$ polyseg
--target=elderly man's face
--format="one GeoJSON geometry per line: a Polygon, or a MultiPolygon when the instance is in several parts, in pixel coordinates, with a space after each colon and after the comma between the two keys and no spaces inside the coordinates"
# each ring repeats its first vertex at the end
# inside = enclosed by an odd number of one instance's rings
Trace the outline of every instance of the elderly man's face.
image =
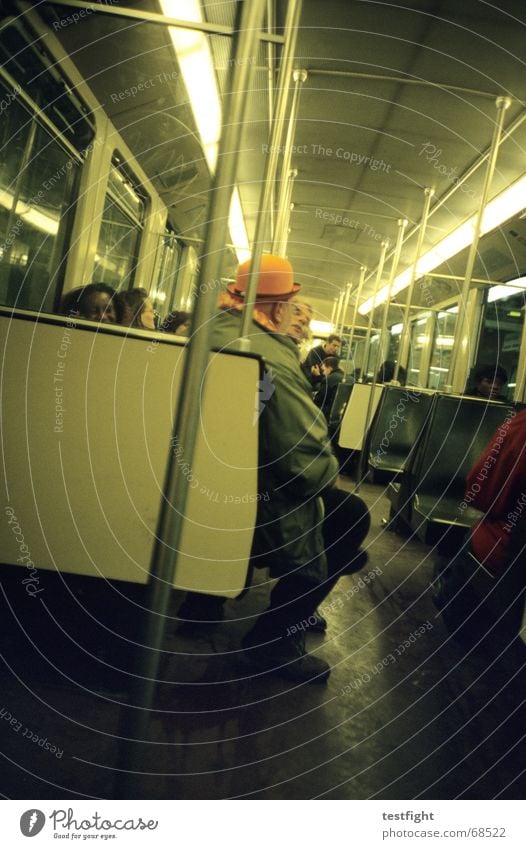
{"type": "Polygon", "coordinates": [[[304,303],[291,301],[290,304],[291,309],[289,326],[286,333],[298,344],[309,337],[309,327],[312,316],[312,311],[311,307],[304,303]]]}

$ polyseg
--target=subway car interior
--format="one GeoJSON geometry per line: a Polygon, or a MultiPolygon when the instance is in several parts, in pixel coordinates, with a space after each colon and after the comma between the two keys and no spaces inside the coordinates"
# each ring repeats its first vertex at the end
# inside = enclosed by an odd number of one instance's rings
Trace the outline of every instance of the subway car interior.
{"type": "Polygon", "coordinates": [[[454,560],[483,513],[466,496],[467,477],[489,444],[526,407],[526,9],[520,0],[392,0],[175,0],[0,2],[0,209],[1,445],[4,515],[0,524],[1,794],[3,799],[524,799],[525,585],[526,493],[508,516],[511,554],[501,575],[476,562],[453,607],[436,601],[442,563],[454,560]],[[245,341],[235,351],[212,348],[214,313],[239,264],[268,254],[288,258],[312,320],[299,357],[337,335],[342,379],[326,419],[339,467],[338,488],[363,498],[371,517],[364,568],[342,576],[317,611],[326,623],[299,622],[308,652],[331,665],[327,682],[301,682],[247,665],[242,641],[268,603],[274,576],[253,564],[253,543],[261,501],[274,495],[259,490],[260,422],[272,392],[264,359],[245,341]],[[123,308],[100,316],[64,310],[70,294],[93,282],[123,308]],[[188,593],[227,599],[215,621],[195,621],[179,615],[188,593]],[[126,321],[124,303],[133,289],[155,314],[151,324],[126,321]],[[499,378],[497,392],[482,397],[474,385],[488,364],[499,378]],[[166,332],[170,315],[190,324],[183,332],[166,332]]]}

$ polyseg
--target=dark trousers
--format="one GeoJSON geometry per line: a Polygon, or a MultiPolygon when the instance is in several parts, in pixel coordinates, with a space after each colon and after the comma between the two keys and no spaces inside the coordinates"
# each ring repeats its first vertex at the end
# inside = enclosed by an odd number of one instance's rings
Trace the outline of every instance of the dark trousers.
{"type": "MultiPolygon", "coordinates": [[[[360,497],[333,488],[324,494],[325,512],[323,531],[328,568],[326,580],[320,581],[306,577],[300,569],[281,577],[271,592],[269,608],[261,614],[254,628],[258,634],[278,637],[287,634],[291,628],[309,619],[335,586],[340,576],[357,571],[365,565],[367,557],[359,550],[368,533],[370,526],[369,510],[360,497]]],[[[221,607],[226,599],[189,592],[179,612],[180,617],[196,620],[220,618],[221,607]]]]}
{"type": "Polygon", "coordinates": [[[261,616],[256,625],[257,630],[277,636],[290,633],[289,629],[296,627],[309,619],[335,586],[340,576],[353,573],[364,566],[367,558],[359,550],[370,528],[370,517],[366,504],[357,496],[348,494],[340,490],[331,490],[324,498],[326,512],[323,529],[328,568],[327,579],[321,582],[306,579],[300,570],[280,578],[271,593],[269,608],[261,616]]]}

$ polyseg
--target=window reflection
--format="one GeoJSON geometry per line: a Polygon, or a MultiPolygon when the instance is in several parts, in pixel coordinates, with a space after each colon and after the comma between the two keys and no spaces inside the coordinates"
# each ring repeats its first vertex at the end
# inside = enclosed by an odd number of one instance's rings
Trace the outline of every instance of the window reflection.
{"type": "MultiPolygon", "coordinates": [[[[0,302],[5,305],[35,310],[53,311],[59,287],[58,275],[65,245],[72,200],[75,196],[81,158],[74,157],[56,141],[45,128],[39,125],[18,102],[12,102],[2,116],[0,135],[0,302]]],[[[6,90],[0,84],[0,95],[6,90]]]]}

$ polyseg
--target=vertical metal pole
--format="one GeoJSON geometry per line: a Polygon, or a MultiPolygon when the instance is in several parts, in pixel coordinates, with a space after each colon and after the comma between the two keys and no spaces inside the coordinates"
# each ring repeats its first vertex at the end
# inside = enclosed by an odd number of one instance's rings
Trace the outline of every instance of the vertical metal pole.
{"type": "Polygon", "coordinates": [[[345,291],[341,290],[339,295],[335,320],[335,332],[337,333],[338,331],[343,304],[344,292],[345,291]]]}
{"type": "MultiPolygon", "coordinates": [[[[270,138],[274,111],[274,107],[275,95],[274,91],[275,81],[275,45],[268,41],[267,46],[268,78],[268,122],[269,130],[268,134],[270,138]]],[[[274,208],[275,198],[275,184],[273,183],[271,187],[271,191],[269,199],[269,221],[270,233],[273,238],[275,231],[275,212],[274,208]]],[[[273,34],[275,26],[275,0],[267,0],[267,31],[273,34]]]]}
{"type": "Polygon", "coordinates": [[[404,311],[402,332],[400,338],[398,352],[398,356],[395,365],[394,380],[398,380],[399,369],[401,364],[401,358],[404,347],[408,349],[409,341],[408,337],[410,317],[410,309],[415,285],[417,277],[417,266],[421,255],[429,213],[431,201],[434,194],[434,189],[427,187],[424,190],[424,204],[415,253],[415,257],[411,273],[411,277],[404,311]]]}
{"type": "MultiPolygon", "coordinates": [[[[404,233],[408,223],[407,219],[398,219],[398,231],[396,244],[390,273],[387,296],[384,307],[383,317],[380,335],[380,343],[377,352],[376,359],[376,363],[374,375],[376,375],[381,364],[381,359],[383,348],[384,337],[387,331],[388,314],[392,295],[392,291],[400,257],[404,233]]],[[[375,378],[373,375],[373,386],[375,382],[375,378]]]]}
{"type": "MultiPolygon", "coordinates": [[[[227,83],[224,118],[219,150],[217,171],[214,177],[207,218],[208,223],[199,278],[198,292],[190,339],[184,365],[181,384],[182,388],[173,431],[173,443],[182,446],[185,461],[191,465],[199,425],[200,407],[199,401],[206,378],[211,334],[210,318],[214,310],[217,293],[209,283],[220,277],[227,231],[232,188],[235,183],[238,155],[248,94],[253,74],[253,64],[250,60],[256,50],[263,21],[265,0],[252,0],[242,4],[240,20],[234,36],[234,58],[227,83]]],[[[118,790],[120,798],[133,798],[134,772],[140,773],[157,679],[167,611],[173,585],[177,552],[180,542],[188,490],[188,479],[170,452],[165,478],[147,591],[146,616],[142,638],[139,642],[137,662],[129,706],[124,709],[120,735],[125,741],[120,753],[118,790]]]]}
{"type": "Polygon", "coordinates": [[[357,292],[355,302],[352,323],[349,336],[347,360],[350,360],[351,348],[353,340],[357,318],[359,303],[367,270],[367,266],[361,266],[360,271],[360,278],[357,292]]]}
{"type": "Polygon", "coordinates": [[[343,334],[343,329],[345,325],[345,321],[352,287],[352,283],[348,283],[346,287],[345,295],[343,305],[340,324],[339,329],[339,335],[342,336],[343,334]]]}
{"type": "Polygon", "coordinates": [[[483,216],[487,202],[497,159],[500,140],[504,122],[505,113],[511,103],[511,98],[499,96],[496,100],[497,116],[485,176],[481,199],[475,223],[473,237],[468,256],[462,290],[459,302],[459,311],[455,334],[455,339],[448,376],[448,383],[456,392],[463,392],[470,366],[469,333],[467,326],[467,303],[472,275],[477,253],[483,216]]]}
{"type": "Polygon", "coordinates": [[[273,123],[265,169],[253,244],[252,255],[245,296],[245,303],[240,334],[241,338],[239,346],[241,350],[250,350],[250,344],[248,333],[251,322],[263,245],[268,223],[270,199],[276,176],[280,145],[285,120],[289,86],[294,58],[298,28],[302,7],[302,0],[289,0],[285,25],[285,40],[281,58],[275,119],[273,123]]]}
{"type": "Polygon", "coordinates": [[[330,322],[333,327],[335,327],[335,319],[337,308],[337,298],[334,298],[330,322]]]}
{"type": "Polygon", "coordinates": [[[384,307],[382,326],[380,332],[379,343],[376,355],[376,361],[367,406],[362,444],[362,448],[358,470],[358,478],[356,491],[358,491],[366,471],[367,461],[365,447],[366,438],[372,414],[373,398],[375,393],[376,381],[376,377],[381,361],[383,342],[387,327],[388,314],[392,293],[393,284],[398,266],[402,245],[404,232],[408,224],[407,219],[398,219],[398,229],[397,240],[390,273],[387,297],[384,307]]]}
{"type": "Polygon", "coordinates": [[[372,330],[373,319],[376,306],[376,298],[380,290],[386,254],[389,247],[389,240],[384,240],[381,244],[381,251],[380,258],[377,270],[372,306],[369,315],[368,325],[365,338],[364,347],[363,361],[361,365],[362,373],[362,379],[365,379],[368,365],[368,348],[370,341],[372,330]]]}
{"type": "Polygon", "coordinates": [[[289,233],[288,231],[291,213],[293,206],[291,202],[293,189],[294,181],[298,173],[297,169],[293,169],[288,173],[285,201],[285,208],[279,226],[276,230],[277,238],[277,243],[273,250],[278,256],[285,256],[287,248],[289,233]]]}
{"type": "MultiPolygon", "coordinates": [[[[290,183],[292,151],[295,134],[301,87],[307,78],[307,70],[294,70],[293,74],[294,86],[286,136],[285,140],[283,160],[280,181],[280,189],[278,199],[278,209],[273,244],[273,252],[282,255],[283,248],[281,244],[286,236],[289,216],[288,214],[292,189],[290,183]]],[[[298,176],[296,171],[294,176],[298,176]]]]}

